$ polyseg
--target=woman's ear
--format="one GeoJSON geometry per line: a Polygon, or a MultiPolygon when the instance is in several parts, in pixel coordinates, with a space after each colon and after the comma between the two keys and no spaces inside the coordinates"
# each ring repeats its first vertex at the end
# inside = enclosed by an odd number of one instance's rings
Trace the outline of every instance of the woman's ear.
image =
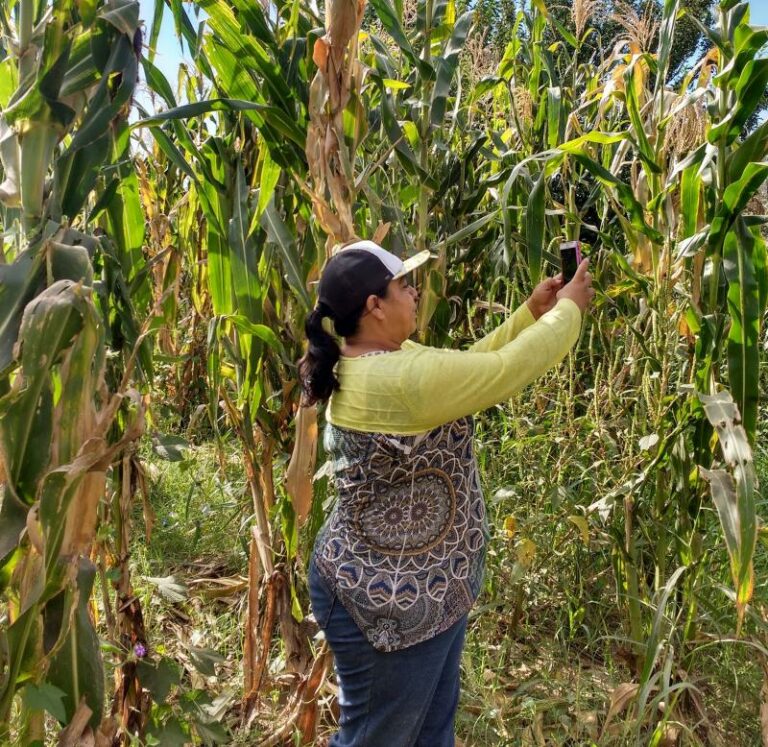
{"type": "Polygon", "coordinates": [[[378,296],[372,294],[367,297],[366,304],[366,312],[372,314],[377,320],[382,321],[385,317],[384,313],[380,305],[380,300],[378,296]]]}

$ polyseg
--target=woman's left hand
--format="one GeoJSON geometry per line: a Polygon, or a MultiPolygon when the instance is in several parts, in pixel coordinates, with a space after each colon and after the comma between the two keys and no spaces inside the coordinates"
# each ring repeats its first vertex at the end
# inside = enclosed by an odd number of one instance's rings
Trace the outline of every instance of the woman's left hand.
{"type": "Polygon", "coordinates": [[[563,278],[561,273],[554,277],[546,279],[539,283],[534,289],[531,295],[526,302],[528,307],[535,319],[537,319],[545,313],[553,308],[557,302],[556,294],[563,286],[563,278]]]}

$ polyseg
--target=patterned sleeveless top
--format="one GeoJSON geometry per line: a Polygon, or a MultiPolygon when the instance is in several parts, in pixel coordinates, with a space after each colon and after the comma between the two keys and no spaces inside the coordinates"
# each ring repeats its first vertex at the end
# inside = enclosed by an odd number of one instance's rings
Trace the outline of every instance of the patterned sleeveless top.
{"type": "Polygon", "coordinates": [[[338,496],[337,505],[318,535],[314,550],[314,561],[322,576],[374,647],[385,652],[406,648],[435,636],[449,628],[470,610],[481,589],[488,532],[473,445],[474,422],[469,416],[438,427],[426,433],[412,436],[359,432],[327,424],[324,439],[338,496]]]}

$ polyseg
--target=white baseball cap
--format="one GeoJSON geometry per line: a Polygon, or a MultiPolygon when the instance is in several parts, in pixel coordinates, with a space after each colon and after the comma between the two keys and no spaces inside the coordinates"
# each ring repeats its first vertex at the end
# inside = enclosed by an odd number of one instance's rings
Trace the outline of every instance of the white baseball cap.
{"type": "Polygon", "coordinates": [[[342,319],[363,305],[369,296],[377,294],[390,281],[406,275],[429,260],[432,256],[428,250],[423,250],[404,261],[371,240],[359,240],[340,248],[327,263],[320,279],[318,290],[318,301],[330,309],[335,318],[342,319]]]}

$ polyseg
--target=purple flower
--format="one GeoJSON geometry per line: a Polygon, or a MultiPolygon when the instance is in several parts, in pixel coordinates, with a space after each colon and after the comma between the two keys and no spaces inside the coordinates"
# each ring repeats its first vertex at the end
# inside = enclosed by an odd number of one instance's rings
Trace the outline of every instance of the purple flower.
{"type": "Polygon", "coordinates": [[[147,649],[145,645],[141,643],[135,643],[133,650],[134,655],[138,658],[144,658],[147,654],[147,649]]]}

